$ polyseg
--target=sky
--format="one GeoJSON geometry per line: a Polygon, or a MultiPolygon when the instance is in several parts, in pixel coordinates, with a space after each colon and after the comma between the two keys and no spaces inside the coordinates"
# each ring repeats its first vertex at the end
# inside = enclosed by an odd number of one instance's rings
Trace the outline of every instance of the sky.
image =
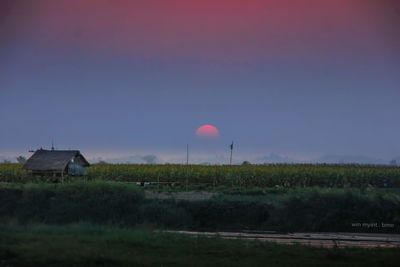
{"type": "Polygon", "coordinates": [[[186,162],[186,147],[189,143],[191,163],[207,162],[223,164],[229,162],[230,144],[234,141],[234,162],[239,163],[244,160],[255,162],[287,160],[294,161],[310,161],[318,159],[340,158],[389,160],[400,156],[400,1],[393,0],[205,0],[201,1],[167,0],[163,1],[83,0],[54,1],[50,0],[1,0],[0,6],[0,158],[29,155],[28,150],[50,147],[53,139],[57,149],[78,149],[92,161],[102,159],[118,162],[139,161],[149,155],[157,156],[156,162],[186,162]],[[219,137],[211,140],[196,138],[196,130],[207,123],[218,128],[219,137]]]}

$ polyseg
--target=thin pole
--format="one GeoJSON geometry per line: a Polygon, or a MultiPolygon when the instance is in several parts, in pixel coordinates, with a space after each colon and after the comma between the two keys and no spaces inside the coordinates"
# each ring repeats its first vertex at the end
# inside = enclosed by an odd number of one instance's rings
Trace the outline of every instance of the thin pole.
{"type": "MultiPolygon", "coordinates": [[[[187,144],[187,158],[186,165],[188,168],[189,161],[189,144],[187,144]]],[[[188,169],[187,167],[186,170],[186,192],[188,189],[188,169]]]]}
{"type": "Polygon", "coordinates": [[[189,163],[189,144],[187,144],[187,158],[186,165],[190,164],[189,163]]]}
{"type": "Polygon", "coordinates": [[[233,145],[233,140],[232,143],[230,146],[231,151],[230,156],[230,165],[232,165],[232,159],[233,145]]]}

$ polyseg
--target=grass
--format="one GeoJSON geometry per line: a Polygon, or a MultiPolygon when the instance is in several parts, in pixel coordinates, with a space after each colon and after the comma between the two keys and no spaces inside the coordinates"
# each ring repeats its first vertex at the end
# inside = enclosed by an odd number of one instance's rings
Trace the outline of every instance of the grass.
{"type": "Polygon", "coordinates": [[[79,222],[125,226],[133,226],[148,224],[158,228],[171,229],[204,230],[270,230],[286,232],[291,231],[367,231],[400,233],[400,204],[399,189],[378,189],[374,190],[331,188],[304,188],[268,189],[261,195],[253,195],[217,194],[214,198],[206,200],[177,200],[171,199],[161,200],[145,198],[143,190],[134,185],[129,185],[113,182],[78,182],[74,183],[54,184],[4,184],[0,186],[0,222],[14,219],[22,223],[38,223],[65,224],[79,222]],[[351,225],[358,222],[393,223],[395,228],[355,229],[351,225]]]}
{"type": "Polygon", "coordinates": [[[272,230],[284,232],[297,231],[364,231],[383,232],[383,229],[353,229],[350,224],[356,222],[375,222],[394,223],[395,229],[384,229],[391,233],[400,233],[400,168],[384,166],[337,165],[216,166],[144,165],[95,165],[89,169],[89,176],[79,179],[73,178],[61,184],[45,177],[34,177],[22,170],[20,164],[0,164],[0,266],[238,266],[366,266],[398,266],[400,262],[400,249],[333,249],[280,245],[255,241],[229,240],[212,237],[192,237],[154,231],[150,229],[205,230],[272,230]],[[217,193],[211,200],[186,201],[145,199],[145,190],[165,192],[196,191],[207,191],[217,193]],[[176,186],[162,185],[139,187],[129,181],[178,181],[176,186]]]}
{"type": "Polygon", "coordinates": [[[63,226],[45,225],[28,225],[2,224],[0,228],[0,257],[2,266],[189,266],[317,266],[397,266],[400,262],[400,249],[382,249],[338,248],[333,249],[308,247],[297,245],[280,245],[258,241],[228,240],[215,237],[193,237],[147,230],[98,226],[87,224],[75,224],[63,226]]]}

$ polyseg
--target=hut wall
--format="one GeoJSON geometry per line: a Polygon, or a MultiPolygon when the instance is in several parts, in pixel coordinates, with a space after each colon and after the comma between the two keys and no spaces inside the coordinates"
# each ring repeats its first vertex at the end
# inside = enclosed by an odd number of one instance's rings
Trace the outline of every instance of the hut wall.
{"type": "Polygon", "coordinates": [[[81,165],[80,165],[76,163],[70,163],[68,166],[68,174],[71,175],[86,175],[86,168],[81,165]]]}

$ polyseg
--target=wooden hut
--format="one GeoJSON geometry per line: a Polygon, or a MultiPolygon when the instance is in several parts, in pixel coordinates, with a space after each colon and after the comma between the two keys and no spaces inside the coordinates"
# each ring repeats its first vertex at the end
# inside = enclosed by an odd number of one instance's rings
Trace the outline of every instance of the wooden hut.
{"type": "Polygon", "coordinates": [[[23,169],[27,170],[32,171],[33,174],[42,175],[60,176],[69,175],[86,175],[86,167],[91,166],[88,162],[82,155],[79,150],[50,150],[38,149],[34,153],[27,161],[23,166],[23,169]]]}

